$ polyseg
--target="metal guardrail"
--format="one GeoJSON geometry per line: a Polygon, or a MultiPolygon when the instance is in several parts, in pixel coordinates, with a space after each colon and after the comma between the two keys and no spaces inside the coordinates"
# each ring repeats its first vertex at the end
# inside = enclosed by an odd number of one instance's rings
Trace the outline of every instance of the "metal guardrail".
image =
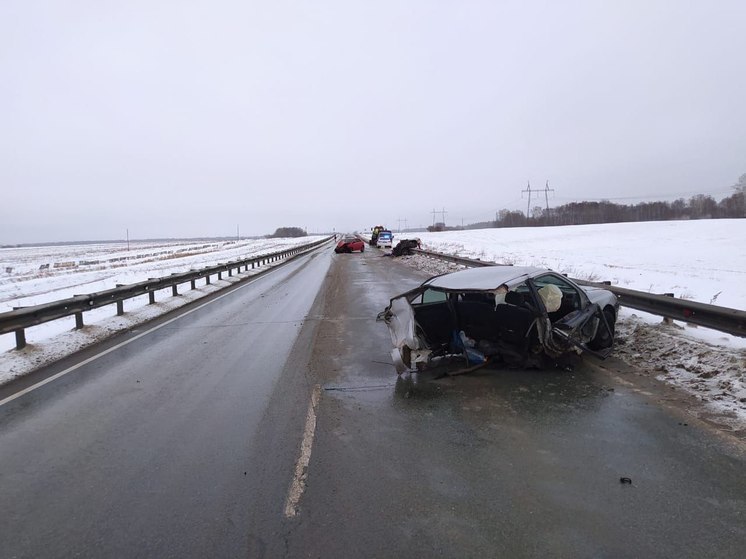
{"type": "Polygon", "coordinates": [[[75,316],[76,330],[84,327],[83,312],[112,304],[117,304],[117,315],[124,315],[124,300],[148,294],[150,304],[154,304],[156,291],[171,287],[173,296],[178,296],[178,285],[189,283],[192,289],[196,289],[196,280],[204,278],[207,284],[211,284],[211,276],[216,275],[218,280],[222,279],[222,274],[227,273],[229,277],[233,275],[233,271],[240,273],[242,268],[246,271],[273,262],[307,252],[329,241],[333,237],[328,237],[319,241],[297,247],[247,259],[239,260],[182,273],[178,273],[129,285],[119,285],[112,289],[33,306],[16,308],[12,311],[0,313],[0,335],[16,332],[16,349],[22,349],[26,344],[25,329],[37,325],[70,316],[75,316]]]}
{"type": "MultiPolygon", "coordinates": [[[[610,282],[599,283],[573,279],[576,284],[606,289],[612,292],[618,297],[620,305],[668,318],[702,326],[741,337],[746,337],[746,311],[697,302],[684,299],[676,299],[670,294],[653,294],[610,285],[610,282]]],[[[414,253],[455,263],[469,267],[477,267],[501,265],[506,265],[459,257],[420,249],[413,249],[414,253]]]]}
{"type": "Polygon", "coordinates": [[[492,262],[488,262],[480,260],[454,256],[415,248],[410,250],[415,253],[430,257],[436,258],[454,263],[471,267],[484,267],[500,265],[501,266],[510,264],[501,264],[492,262]]]}

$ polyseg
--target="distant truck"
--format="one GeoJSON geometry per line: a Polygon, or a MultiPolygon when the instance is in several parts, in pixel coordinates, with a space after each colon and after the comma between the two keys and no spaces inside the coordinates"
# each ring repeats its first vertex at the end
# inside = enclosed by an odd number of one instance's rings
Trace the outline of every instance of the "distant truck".
{"type": "Polygon", "coordinates": [[[374,227],[373,226],[372,231],[371,238],[369,242],[370,246],[377,246],[377,242],[379,234],[381,231],[386,230],[384,226],[379,225],[374,227]]]}

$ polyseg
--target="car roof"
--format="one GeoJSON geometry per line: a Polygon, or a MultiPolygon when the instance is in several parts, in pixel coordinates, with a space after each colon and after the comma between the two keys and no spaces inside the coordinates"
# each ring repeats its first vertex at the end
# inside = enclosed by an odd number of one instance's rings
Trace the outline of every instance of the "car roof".
{"type": "Polygon", "coordinates": [[[502,266],[498,265],[467,269],[434,277],[426,281],[421,285],[448,290],[490,290],[495,289],[504,284],[510,286],[521,282],[530,277],[551,271],[546,269],[534,267],[502,266]]]}

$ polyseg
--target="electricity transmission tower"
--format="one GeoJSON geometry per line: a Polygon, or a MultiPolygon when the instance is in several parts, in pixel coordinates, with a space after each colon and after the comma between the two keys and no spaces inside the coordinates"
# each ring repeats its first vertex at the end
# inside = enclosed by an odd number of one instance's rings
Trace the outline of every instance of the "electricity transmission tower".
{"type": "MultiPolygon", "coordinates": [[[[527,211],[526,214],[527,220],[530,216],[531,200],[532,191],[538,194],[542,190],[531,190],[530,181],[529,181],[526,189],[522,190],[522,198],[524,193],[528,193],[527,211]]],[[[549,210],[548,196],[549,192],[554,192],[554,189],[549,187],[549,181],[547,180],[543,191],[545,195],[545,200],[547,215],[549,210]]]]}
{"type": "Polygon", "coordinates": [[[401,225],[401,223],[404,222],[404,227],[406,231],[407,225],[407,219],[405,218],[403,219],[398,219],[399,231],[400,234],[402,230],[401,225]]]}
{"type": "Polygon", "coordinates": [[[448,212],[444,208],[440,211],[434,209],[431,213],[433,214],[433,225],[435,225],[435,218],[436,214],[441,214],[442,220],[441,218],[441,223],[445,224],[445,216],[448,212]]]}

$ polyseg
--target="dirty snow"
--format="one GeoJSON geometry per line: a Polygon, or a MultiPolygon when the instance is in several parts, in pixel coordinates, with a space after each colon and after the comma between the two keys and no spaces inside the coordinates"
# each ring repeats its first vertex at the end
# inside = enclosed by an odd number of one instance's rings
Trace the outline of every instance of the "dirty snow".
{"type": "MultiPolygon", "coordinates": [[[[324,237],[305,237],[293,239],[270,239],[218,242],[130,243],[129,253],[125,244],[112,244],[0,249],[0,312],[6,312],[16,306],[29,306],[111,288],[119,284],[126,284],[230,261],[249,258],[317,241],[324,237]],[[54,268],[54,262],[76,263],[54,268]],[[38,268],[47,263],[51,264],[48,270],[38,268]],[[98,264],[80,264],[94,261],[98,264]]],[[[125,315],[116,316],[116,306],[110,305],[84,313],[85,328],[74,330],[74,317],[68,317],[26,329],[28,346],[20,351],[14,350],[15,340],[13,333],[0,336],[0,384],[52,362],[113,335],[264,270],[279,263],[272,263],[219,281],[213,276],[211,285],[205,285],[204,280],[198,281],[196,290],[191,290],[188,283],[179,287],[179,297],[172,297],[170,288],[156,292],[156,304],[150,306],[146,295],[124,301],[125,315]]]]}
{"type": "MultiPolygon", "coordinates": [[[[746,309],[746,246],[742,241],[746,236],[746,219],[607,224],[537,228],[518,228],[397,234],[397,239],[420,237],[424,249],[453,255],[511,264],[544,267],[581,279],[592,281],[610,280],[612,284],[652,293],[673,292],[675,296],[738,309],[746,309]]],[[[746,429],[746,339],[683,323],[663,324],[661,317],[622,307],[619,319],[615,355],[648,374],[694,395],[714,413],[746,429]]],[[[457,265],[416,255],[398,259],[431,274],[450,272],[462,268],[457,265]]]]}

